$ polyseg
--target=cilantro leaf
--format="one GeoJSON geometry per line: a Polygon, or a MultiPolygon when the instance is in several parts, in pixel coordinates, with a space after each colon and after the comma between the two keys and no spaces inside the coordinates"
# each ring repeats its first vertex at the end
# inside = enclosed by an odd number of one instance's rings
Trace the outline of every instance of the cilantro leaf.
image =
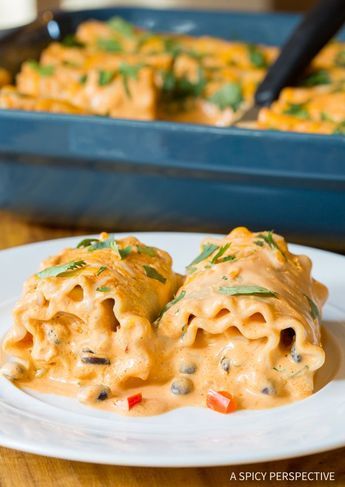
{"type": "Polygon", "coordinates": [[[111,291],[111,288],[106,286],[103,286],[96,288],[96,291],[101,292],[107,292],[111,291]]]}
{"type": "MultiPolygon", "coordinates": [[[[280,248],[273,236],[273,230],[271,231],[269,231],[265,234],[259,234],[256,239],[260,239],[268,244],[270,248],[274,248],[278,250],[284,257],[286,260],[286,257],[284,253],[280,248]]],[[[263,246],[259,244],[260,240],[258,240],[254,242],[256,245],[263,246]]]]}
{"type": "Polygon", "coordinates": [[[296,104],[292,103],[282,112],[285,114],[295,116],[295,117],[303,120],[307,119],[311,118],[310,117],[309,113],[304,104],[296,104]]]}
{"type": "Polygon", "coordinates": [[[102,51],[116,53],[123,52],[123,48],[120,42],[115,39],[111,39],[101,38],[97,40],[97,45],[102,51]]]}
{"type": "Polygon", "coordinates": [[[221,110],[225,110],[226,108],[230,108],[236,112],[244,100],[241,85],[236,82],[229,82],[225,84],[209,98],[209,101],[217,106],[221,110]]]}
{"type": "Polygon", "coordinates": [[[340,123],[339,123],[333,133],[333,134],[338,135],[345,135],[345,121],[340,123]]]}
{"type": "Polygon", "coordinates": [[[162,92],[163,96],[167,101],[172,100],[176,101],[183,100],[189,97],[200,97],[206,85],[206,80],[204,71],[201,65],[198,69],[198,77],[196,81],[191,81],[188,77],[184,76],[177,77],[172,71],[166,71],[162,73],[162,92]]]}
{"type": "Polygon", "coordinates": [[[85,44],[78,40],[75,35],[71,34],[69,34],[65,36],[61,43],[65,47],[71,47],[69,48],[76,47],[81,48],[85,47],[85,44]]]}
{"type": "Polygon", "coordinates": [[[82,261],[73,261],[68,263],[55,266],[49,267],[37,273],[36,276],[42,279],[44,278],[57,277],[62,275],[63,274],[77,270],[82,268],[86,266],[86,262],[81,260],[82,261]]]}
{"type": "Polygon", "coordinates": [[[131,94],[128,83],[129,79],[137,79],[139,71],[144,65],[143,63],[139,63],[135,65],[131,65],[127,63],[123,62],[122,61],[119,67],[119,72],[123,79],[123,82],[126,93],[129,98],[131,98],[131,94]]]}
{"type": "Polygon", "coordinates": [[[100,70],[99,73],[98,82],[99,86],[105,86],[109,84],[114,80],[115,76],[115,72],[113,71],[100,70]]]}
{"type": "Polygon", "coordinates": [[[120,258],[121,260],[125,258],[131,253],[132,247],[130,246],[125,247],[124,249],[120,249],[117,242],[113,237],[109,237],[108,239],[104,240],[97,240],[88,247],[88,250],[91,252],[98,250],[107,249],[111,249],[115,251],[120,258]]]}
{"type": "Polygon", "coordinates": [[[100,241],[99,239],[95,238],[87,238],[78,243],[77,247],[75,248],[83,248],[88,247],[93,244],[100,241]]]}
{"type": "Polygon", "coordinates": [[[132,24],[125,20],[119,17],[113,17],[107,22],[111,29],[115,31],[122,36],[125,37],[129,38],[134,36],[135,32],[134,26],[132,24]]]}
{"type": "Polygon", "coordinates": [[[100,268],[99,268],[97,273],[96,276],[98,276],[104,272],[106,269],[107,271],[107,267],[105,266],[100,266],[100,268]]]}
{"type": "Polygon", "coordinates": [[[210,243],[203,245],[202,252],[187,266],[187,270],[189,271],[197,264],[206,259],[215,252],[215,250],[219,249],[219,245],[218,247],[217,245],[210,243]]]}
{"type": "Polygon", "coordinates": [[[307,76],[306,76],[302,82],[302,85],[310,87],[314,86],[330,84],[331,80],[329,72],[323,69],[320,69],[320,70],[313,72],[307,76]]]}
{"type": "Polygon", "coordinates": [[[230,243],[228,243],[221,247],[220,247],[218,251],[214,257],[212,258],[211,263],[213,264],[217,263],[217,259],[218,261],[228,249],[230,247],[230,243]]]}
{"type": "Polygon", "coordinates": [[[32,60],[27,62],[28,65],[37,72],[40,76],[45,77],[47,77],[53,75],[55,70],[54,66],[50,65],[40,65],[36,60],[32,60]]]}
{"type": "Polygon", "coordinates": [[[158,325],[161,318],[166,311],[167,311],[174,305],[180,301],[185,297],[186,293],[186,292],[184,289],[179,295],[174,298],[164,306],[155,322],[156,327],[158,325]]]}
{"type": "Polygon", "coordinates": [[[148,265],[144,265],[143,268],[144,266],[145,273],[147,277],[157,280],[162,283],[164,284],[165,283],[167,279],[163,276],[153,267],[148,265]]]}
{"type": "Polygon", "coordinates": [[[252,44],[248,44],[248,53],[251,64],[257,68],[265,68],[267,67],[267,63],[264,54],[258,47],[258,46],[252,44]]]}
{"type": "Polygon", "coordinates": [[[343,67],[345,67],[345,50],[341,50],[336,54],[335,59],[334,61],[336,66],[343,67]]]}
{"type": "Polygon", "coordinates": [[[143,245],[144,246],[138,245],[137,248],[139,254],[142,254],[147,255],[151,257],[153,257],[157,255],[157,252],[155,248],[143,245]]]}
{"type": "Polygon", "coordinates": [[[316,304],[311,298],[306,295],[305,295],[310,307],[310,312],[311,316],[314,320],[316,319],[320,320],[321,316],[320,317],[320,312],[316,304]]]}
{"type": "Polygon", "coordinates": [[[231,295],[235,296],[242,295],[259,295],[267,297],[277,297],[278,294],[263,287],[252,285],[254,286],[223,286],[219,288],[219,293],[226,295],[231,295]]]}

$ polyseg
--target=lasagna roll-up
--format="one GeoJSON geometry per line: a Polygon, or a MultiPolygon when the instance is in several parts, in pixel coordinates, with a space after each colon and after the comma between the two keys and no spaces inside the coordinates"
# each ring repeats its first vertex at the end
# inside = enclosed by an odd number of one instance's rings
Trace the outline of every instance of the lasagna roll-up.
{"type": "Polygon", "coordinates": [[[307,256],[291,255],[283,238],[270,232],[253,233],[244,228],[238,228],[222,239],[207,238],[203,243],[201,253],[187,269],[188,277],[157,323],[158,335],[175,344],[175,374],[179,373],[181,363],[193,363],[195,371],[191,377],[194,391],[203,403],[209,389],[227,391],[233,395],[241,408],[257,408],[274,406],[306,397],[313,392],[313,373],[323,365],[325,356],[321,343],[320,328],[320,310],[327,296],[327,288],[311,277],[311,261],[307,256]]]}
{"type": "Polygon", "coordinates": [[[81,242],[77,248],[69,248],[43,262],[41,271],[29,278],[25,285],[23,294],[14,310],[14,323],[4,342],[4,351],[26,369],[26,381],[42,377],[67,383],[89,386],[101,384],[115,391],[118,386],[125,387],[126,380],[133,378],[144,380],[148,378],[152,364],[152,342],[153,334],[151,322],[156,319],[164,305],[172,298],[179,284],[179,278],[172,270],[172,260],[169,254],[159,249],[146,246],[134,237],[117,240],[104,233],[100,239],[88,239],[81,242]]]}

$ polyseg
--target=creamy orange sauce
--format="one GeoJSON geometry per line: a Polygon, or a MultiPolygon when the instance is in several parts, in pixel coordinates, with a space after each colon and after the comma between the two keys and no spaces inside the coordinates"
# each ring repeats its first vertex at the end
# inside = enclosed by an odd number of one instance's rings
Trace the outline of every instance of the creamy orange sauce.
{"type": "Polygon", "coordinates": [[[14,324],[4,341],[4,352],[19,364],[15,367],[5,364],[3,372],[20,386],[75,397],[98,408],[135,416],[159,414],[182,406],[204,406],[209,389],[231,392],[239,408],[250,409],[274,407],[307,397],[314,389],[314,374],[324,363],[325,353],[322,347],[319,318],[321,308],[327,296],[326,287],[311,278],[311,263],[308,257],[291,255],[283,238],[270,232],[253,233],[244,228],[238,228],[222,239],[206,239],[202,245],[202,253],[188,268],[188,274],[184,281],[171,270],[171,257],[163,251],[146,246],[133,237],[115,242],[105,233],[97,243],[75,249],[68,249],[44,262],[43,272],[27,280],[23,294],[14,311],[14,324]],[[126,399],[136,393],[143,394],[143,401],[128,412],[126,399]],[[78,266],[56,275],[56,266],[79,262],[78,266]]]}

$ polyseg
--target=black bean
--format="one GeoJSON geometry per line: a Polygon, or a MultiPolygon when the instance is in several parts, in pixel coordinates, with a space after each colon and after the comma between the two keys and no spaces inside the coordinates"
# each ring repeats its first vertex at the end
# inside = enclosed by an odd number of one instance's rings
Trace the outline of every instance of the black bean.
{"type": "Polygon", "coordinates": [[[296,351],[295,344],[294,344],[291,349],[291,356],[294,362],[299,363],[302,361],[302,356],[296,351]]]}
{"type": "Polygon", "coordinates": [[[191,380],[186,378],[180,378],[174,380],[171,385],[171,392],[176,395],[185,395],[191,392],[193,387],[193,384],[191,380]]]}
{"type": "Polygon", "coordinates": [[[269,385],[265,387],[261,390],[261,394],[262,393],[266,395],[274,396],[276,393],[275,387],[273,385],[269,385]]]}
{"type": "Polygon", "coordinates": [[[179,368],[179,372],[185,374],[193,374],[195,373],[197,368],[195,363],[186,361],[182,361],[179,368]]]}
{"type": "Polygon", "coordinates": [[[110,365],[110,360],[106,358],[94,356],[90,356],[92,357],[82,357],[81,359],[82,363],[86,364],[105,365],[110,365]]]}
{"type": "Polygon", "coordinates": [[[229,358],[223,357],[221,360],[220,364],[222,369],[226,372],[229,373],[231,367],[231,363],[229,358]]]}
{"type": "Polygon", "coordinates": [[[103,401],[107,399],[108,399],[108,394],[107,390],[102,390],[104,391],[101,391],[97,398],[98,401],[103,401]]]}

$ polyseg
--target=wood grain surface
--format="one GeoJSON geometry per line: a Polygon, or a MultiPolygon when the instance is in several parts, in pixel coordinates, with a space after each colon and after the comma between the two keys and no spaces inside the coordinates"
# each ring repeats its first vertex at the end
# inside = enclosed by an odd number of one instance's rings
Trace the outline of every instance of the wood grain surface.
{"type": "MultiPolygon", "coordinates": [[[[240,472],[335,472],[335,482],[294,482],[273,480],[260,481],[260,485],[275,485],[283,487],[288,485],[345,486],[345,448],[297,459],[235,467],[207,468],[169,469],[138,468],[107,466],[74,462],[33,455],[3,448],[0,448],[0,487],[77,487],[81,486],[94,487],[195,487],[217,487],[241,485],[255,485],[254,481],[240,481],[240,472]],[[236,475],[237,481],[229,479],[233,471],[236,475]]],[[[46,227],[30,224],[10,215],[0,212],[0,249],[31,242],[79,234],[86,232],[46,227]]]]}

